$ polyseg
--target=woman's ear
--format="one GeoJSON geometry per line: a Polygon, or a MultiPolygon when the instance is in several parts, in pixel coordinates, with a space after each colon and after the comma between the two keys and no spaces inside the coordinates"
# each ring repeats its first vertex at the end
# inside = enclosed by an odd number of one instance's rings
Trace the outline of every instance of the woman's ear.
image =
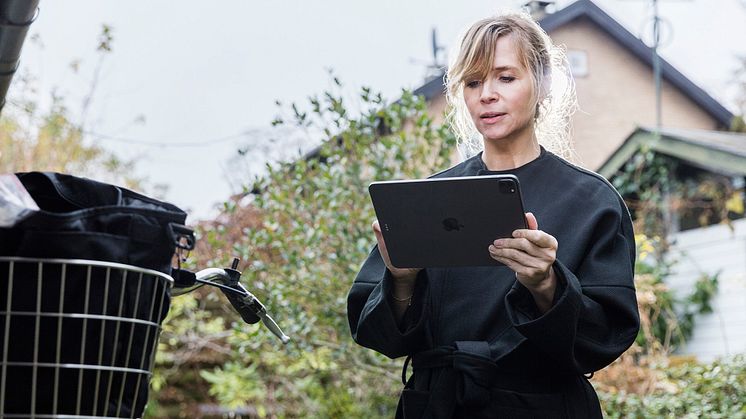
{"type": "Polygon", "coordinates": [[[549,96],[550,92],[551,84],[551,74],[552,73],[548,72],[542,76],[542,80],[539,84],[539,88],[538,103],[540,103],[549,96]]]}
{"type": "Polygon", "coordinates": [[[536,107],[534,117],[534,121],[538,120],[540,113],[541,105],[545,99],[549,96],[550,92],[551,83],[551,79],[549,75],[545,74],[542,78],[539,84],[539,89],[537,97],[536,107]]]}

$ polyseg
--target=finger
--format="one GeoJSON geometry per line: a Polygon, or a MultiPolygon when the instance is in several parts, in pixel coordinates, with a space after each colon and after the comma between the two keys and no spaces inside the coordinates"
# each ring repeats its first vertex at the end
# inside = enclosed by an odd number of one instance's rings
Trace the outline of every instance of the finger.
{"type": "Polygon", "coordinates": [[[543,276],[550,265],[548,265],[539,259],[528,257],[526,255],[511,249],[499,249],[494,252],[489,252],[492,258],[504,264],[520,276],[526,278],[533,278],[543,276]]]}
{"type": "MultiPolygon", "coordinates": [[[[506,251],[502,254],[517,261],[530,268],[537,268],[544,269],[555,262],[557,253],[556,241],[552,236],[546,235],[555,241],[555,247],[541,247],[536,245],[525,238],[513,239],[503,239],[496,241],[502,244],[499,246],[494,246],[496,250],[501,250],[506,251]]],[[[536,232],[530,230],[523,231],[536,232]]]]}
{"type": "Polygon", "coordinates": [[[384,261],[387,266],[391,267],[391,265],[388,254],[384,239],[379,225],[378,221],[374,221],[372,225],[373,229],[378,245],[379,251],[384,261]]]}
{"type": "Polygon", "coordinates": [[[538,222],[533,213],[531,212],[530,212],[525,213],[525,214],[527,225],[529,230],[538,230],[538,222]]]}
{"type": "Polygon", "coordinates": [[[380,226],[377,220],[372,223],[372,228],[374,232],[376,238],[379,243],[380,248],[383,241],[382,230],[381,232],[380,226]]]}
{"type": "Polygon", "coordinates": [[[525,265],[518,261],[509,257],[502,255],[495,254],[491,254],[492,258],[505,265],[519,276],[524,277],[532,277],[535,273],[540,271],[539,268],[530,267],[525,265]]]}
{"type": "Polygon", "coordinates": [[[513,232],[513,238],[524,238],[536,245],[543,248],[557,248],[557,240],[552,236],[545,232],[541,230],[520,229],[513,232]]]}
{"type": "Polygon", "coordinates": [[[504,264],[514,270],[519,266],[518,262],[506,256],[504,252],[492,245],[488,246],[488,252],[490,257],[504,264]]]}
{"type": "Polygon", "coordinates": [[[378,244],[378,249],[381,256],[387,268],[396,276],[400,275],[407,272],[416,274],[421,268],[401,268],[394,266],[390,259],[386,245],[378,222],[377,220],[372,223],[373,230],[378,244]]]}
{"type": "Polygon", "coordinates": [[[522,238],[508,238],[496,240],[492,244],[498,249],[517,249],[526,253],[534,257],[543,257],[546,253],[546,249],[538,246],[529,240],[521,237],[522,238]]]}
{"type": "Polygon", "coordinates": [[[522,268],[520,264],[519,264],[515,261],[511,259],[499,256],[493,255],[495,254],[490,254],[491,257],[495,260],[501,263],[506,266],[511,270],[514,272],[518,272],[522,268]]]}
{"type": "Polygon", "coordinates": [[[534,257],[520,250],[509,248],[495,248],[494,246],[490,246],[490,254],[495,258],[501,261],[508,260],[518,265],[522,268],[535,269],[539,269],[546,264],[541,258],[534,257]]]}

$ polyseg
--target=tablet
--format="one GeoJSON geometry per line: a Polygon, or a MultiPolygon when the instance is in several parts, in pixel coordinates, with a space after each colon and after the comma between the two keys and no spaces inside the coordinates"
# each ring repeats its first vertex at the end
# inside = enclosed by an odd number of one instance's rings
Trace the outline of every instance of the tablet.
{"type": "Polygon", "coordinates": [[[513,175],[491,175],[487,176],[372,182],[369,187],[369,192],[392,264],[401,268],[492,266],[503,265],[489,256],[488,247],[495,239],[510,237],[515,229],[527,228],[518,179],[513,175]]]}

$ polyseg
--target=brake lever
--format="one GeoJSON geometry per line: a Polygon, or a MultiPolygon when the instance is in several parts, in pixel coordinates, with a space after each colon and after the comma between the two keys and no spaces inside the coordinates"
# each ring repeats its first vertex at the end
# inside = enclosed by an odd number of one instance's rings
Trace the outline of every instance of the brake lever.
{"type": "Polygon", "coordinates": [[[250,292],[241,284],[239,282],[236,287],[247,294],[240,298],[233,297],[237,301],[237,305],[228,295],[230,293],[223,289],[221,289],[232,304],[241,315],[244,320],[248,323],[247,316],[253,321],[249,324],[255,323],[261,319],[264,325],[284,343],[288,343],[290,339],[280,328],[267,312],[263,304],[250,292]]]}
{"type": "Polygon", "coordinates": [[[227,275],[227,280],[224,287],[219,287],[231,304],[239,313],[244,321],[249,324],[253,324],[261,320],[264,325],[285,344],[289,342],[290,338],[283,332],[277,324],[267,312],[263,304],[239,282],[241,272],[237,271],[239,260],[238,258],[234,258],[231,268],[224,269],[227,275]]]}

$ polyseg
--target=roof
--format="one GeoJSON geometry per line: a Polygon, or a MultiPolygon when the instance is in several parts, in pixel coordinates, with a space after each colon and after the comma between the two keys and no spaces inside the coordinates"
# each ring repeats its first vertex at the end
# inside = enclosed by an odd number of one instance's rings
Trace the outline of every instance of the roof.
{"type": "Polygon", "coordinates": [[[674,157],[710,171],[727,175],[746,175],[746,134],[707,130],[662,128],[658,138],[653,128],[643,127],[638,127],[607,160],[597,172],[609,179],[642,147],[646,146],[658,153],[674,157]]]}
{"type": "Polygon", "coordinates": [[[432,78],[424,84],[413,91],[414,96],[423,96],[425,100],[429,101],[439,95],[444,93],[445,85],[445,79],[444,81],[445,72],[442,72],[441,74],[432,78]]]}
{"type": "MultiPolygon", "coordinates": [[[[579,0],[564,8],[546,16],[539,21],[540,26],[549,33],[577,19],[586,18],[595,24],[646,65],[653,68],[653,58],[651,50],[645,43],[635,36],[590,0],[579,0]]],[[[675,87],[717,121],[722,127],[729,127],[734,115],[700,87],[695,84],[660,56],[661,77],[675,87]]],[[[444,91],[443,77],[444,73],[439,76],[433,78],[415,90],[415,94],[421,94],[429,101],[444,91]]]]}

